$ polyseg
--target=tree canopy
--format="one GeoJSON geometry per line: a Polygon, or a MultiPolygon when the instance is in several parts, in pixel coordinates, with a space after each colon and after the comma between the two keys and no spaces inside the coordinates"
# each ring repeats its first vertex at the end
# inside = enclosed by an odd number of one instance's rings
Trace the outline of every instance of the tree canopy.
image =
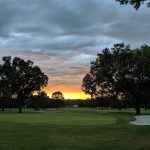
{"type": "Polygon", "coordinates": [[[25,100],[27,98],[36,91],[37,92],[47,85],[48,81],[48,77],[44,74],[38,66],[34,66],[32,61],[28,60],[29,61],[26,61],[18,57],[16,57],[13,59],[9,56],[7,57],[3,57],[3,63],[0,68],[0,85],[1,83],[0,90],[1,94],[2,92],[3,97],[8,97],[8,96],[12,97],[16,97],[16,98],[18,101],[19,112],[21,112],[21,110],[23,103],[25,100]]]}
{"type": "Polygon", "coordinates": [[[150,1],[148,0],[115,0],[119,2],[120,2],[121,5],[125,5],[129,4],[133,6],[137,11],[141,5],[146,4],[148,8],[149,6],[150,8],[150,1]]]}
{"type": "Polygon", "coordinates": [[[91,67],[89,73],[85,75],[84,80],[83,78],[82,88],[85,93],[94,96],[95,98],[100,97],[111,97],[116,100],[118,96],[122,94],[125,96],[130,94],[135,104],[135,107],[137,111],[137,113],[140,113],[140,107],[144,100],[148,100],[150,97],[150,47],[146,45],[142,46],[141,48],[132,50],[129,45],[126,45],[123,43],[119,44],[115,44],[113,48],[109,49],[107,48],[98,53],[97,56],[96,60],[91,62],[91,67]]]}

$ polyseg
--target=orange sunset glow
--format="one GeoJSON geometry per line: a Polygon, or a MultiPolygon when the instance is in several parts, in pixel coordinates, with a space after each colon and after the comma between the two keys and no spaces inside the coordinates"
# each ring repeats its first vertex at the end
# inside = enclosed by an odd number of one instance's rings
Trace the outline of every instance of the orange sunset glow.
{"type": "Polygon", "coordinates": [[[84,93],[81,89],[81,86],[79,85],[68,85],[52,86],[52,88],[49,84],[44,90],[45,90],[49,97],[51,97],[52,93],[56,92],[57,91],[61,91],[63,94],[66,100],[67,99],[85,99],[90,98],[90,96],[85,94],[84,93]]]}

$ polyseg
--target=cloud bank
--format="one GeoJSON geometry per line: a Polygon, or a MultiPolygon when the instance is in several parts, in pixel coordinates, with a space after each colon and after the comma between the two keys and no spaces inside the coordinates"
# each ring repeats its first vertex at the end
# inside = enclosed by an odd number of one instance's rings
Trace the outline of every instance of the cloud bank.
{"type": "Polygon", "coordinates": [[[94,59],[97,53],[105,47],[110,47],[115,43],[120,42],[124,42],[134,47],[137,47],[143,44],[150,44],[149,34],[150,36],[150,26],[149,13],[150,9],[146,9],[142,7],[137,11],[130,6],[128,7],[121,6],[114,0],[110,1],[110,0],[101,1],[97,0],[79,0],[81,1],[73,0],[31,0],[0,0],[0,57],[9,55],[21,57],[25,59],[30,59],[34,61],[36,65],[40,66],[44,72],[50,77],[49,86],[72,85],[81,85],[82,79],[88,70],[90,65],[90,61],[94,59]]]}

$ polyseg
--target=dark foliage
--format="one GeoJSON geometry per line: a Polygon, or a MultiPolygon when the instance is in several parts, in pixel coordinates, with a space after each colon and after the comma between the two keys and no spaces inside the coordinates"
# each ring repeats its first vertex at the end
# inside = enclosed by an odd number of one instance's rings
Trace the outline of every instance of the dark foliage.
{"type": "Polygon", "coordinates": [[[129,4],[133,6],[137,11],[141,5],[146,4],[148,8],[149,6],[150,8],[150,1],[148,0],[115,0],[118,1],[121,5],[125,5],[129,4]]]}
{"type": "Polygon", "coordinates": [[[139,49],[131,50],[129,45],[125,46],[122,42],[121,44],[115,44],[113,48],[109,49],[105,48],[107,49],[102,50],[102,52],[98,54],[96,60],[92,62],[91,63],[91,67],[90,72],[86,75],[85,76],[83,80],[82,88],[85,93],[88,94],[92,95],[95,99],[101,98],[101,99],[105,97],[111,98],[115,101],[117,99],[126,99],[130,97],[134,103],[134,107],[136,108],[136,112],[140,114],[140,108],[143,104],[144,103],[149,103],[150,97],[150,47],[146,45],[143,46],[139,49]]]}
{"type": "Polygon", "coordinates": [[[20,58],[16,57],[13,59],[12,60],[10,56],[6,57],[3,57],[3,62],[4,62],[0,67],[0,91],[2,99],[10,99],[14,97],[15,97],[18,103],[19,112],[21,113],[23,111],[21,111],[24,101],[34,93],[32,92],[39,92],[42,88],[46,86],[48,82],[48,77],[43,73],[39,67],[33,65],[33,62],[29,60],[27,61],[24,60],[20,58]]]}

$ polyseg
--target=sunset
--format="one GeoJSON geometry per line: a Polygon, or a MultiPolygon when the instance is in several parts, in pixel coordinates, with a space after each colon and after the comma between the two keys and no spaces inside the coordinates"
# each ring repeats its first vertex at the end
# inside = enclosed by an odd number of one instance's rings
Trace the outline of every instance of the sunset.
{"type": "Polygon", "coordinates": [[[150,150],[150,18],[150,0],[0,0],[0,150],[150,150]]]}
{"type": "Polygon", "coordinates": [[[94,60],[98,52],[107,47],[112,47],[113,44],[121,42],[130,43],[132,47],[138,47],[142,44],[147,44],[150,42],[149,35],[149,20],[146,19],[149,17],[149,10],[142,7],[139,11],[135,11],[130,5],[129,7],[119,6],[116,2],[108,0],[104,2],[95,0],[94,1],[84,0],[77,2],[74,0],[67,0],[62,2],[59,0],[51,0],[46,2],[39,0],[37,2],[31,1],[21,2],[14,0],[14,3],[7,6],[9,2],[1,1],[0,4],[1,8],[0,37],[0,54],[1,58],[4,56],[20,57],[26,60],[32,60],[34,64],[40,67],[49,78],[48,86],[45,90],[49,96],[56,91],[62,91],[67,99],[69,98],[78,99],[84,99],[88,97],[81,89],[82,80],[85,75],[90,69],[90,62],[94,60]],[[105,7],[109,8],[105,14],[105,7]],[[2,17],[4,13],[5,17],[2,17]],[[132,18],[134,15],[134,21],[132,18]],[[144,24],[140,23],[144,22],[144,24]]]}
{"type": "Polygon", "coordinates": [[[59,86],[61,85],[58,86],[56,85],[51,88],[50,84],[49,86],[48,86],[44,89],[50,98],[52,96],[52,92],[53,93],[57,91],[61,91],[63,94],[66,100],[67,99],[85,99],[90,98],[90,96],[85,94],[84,93],[81,89],[81,85],[63,85],[59,86]]]}

